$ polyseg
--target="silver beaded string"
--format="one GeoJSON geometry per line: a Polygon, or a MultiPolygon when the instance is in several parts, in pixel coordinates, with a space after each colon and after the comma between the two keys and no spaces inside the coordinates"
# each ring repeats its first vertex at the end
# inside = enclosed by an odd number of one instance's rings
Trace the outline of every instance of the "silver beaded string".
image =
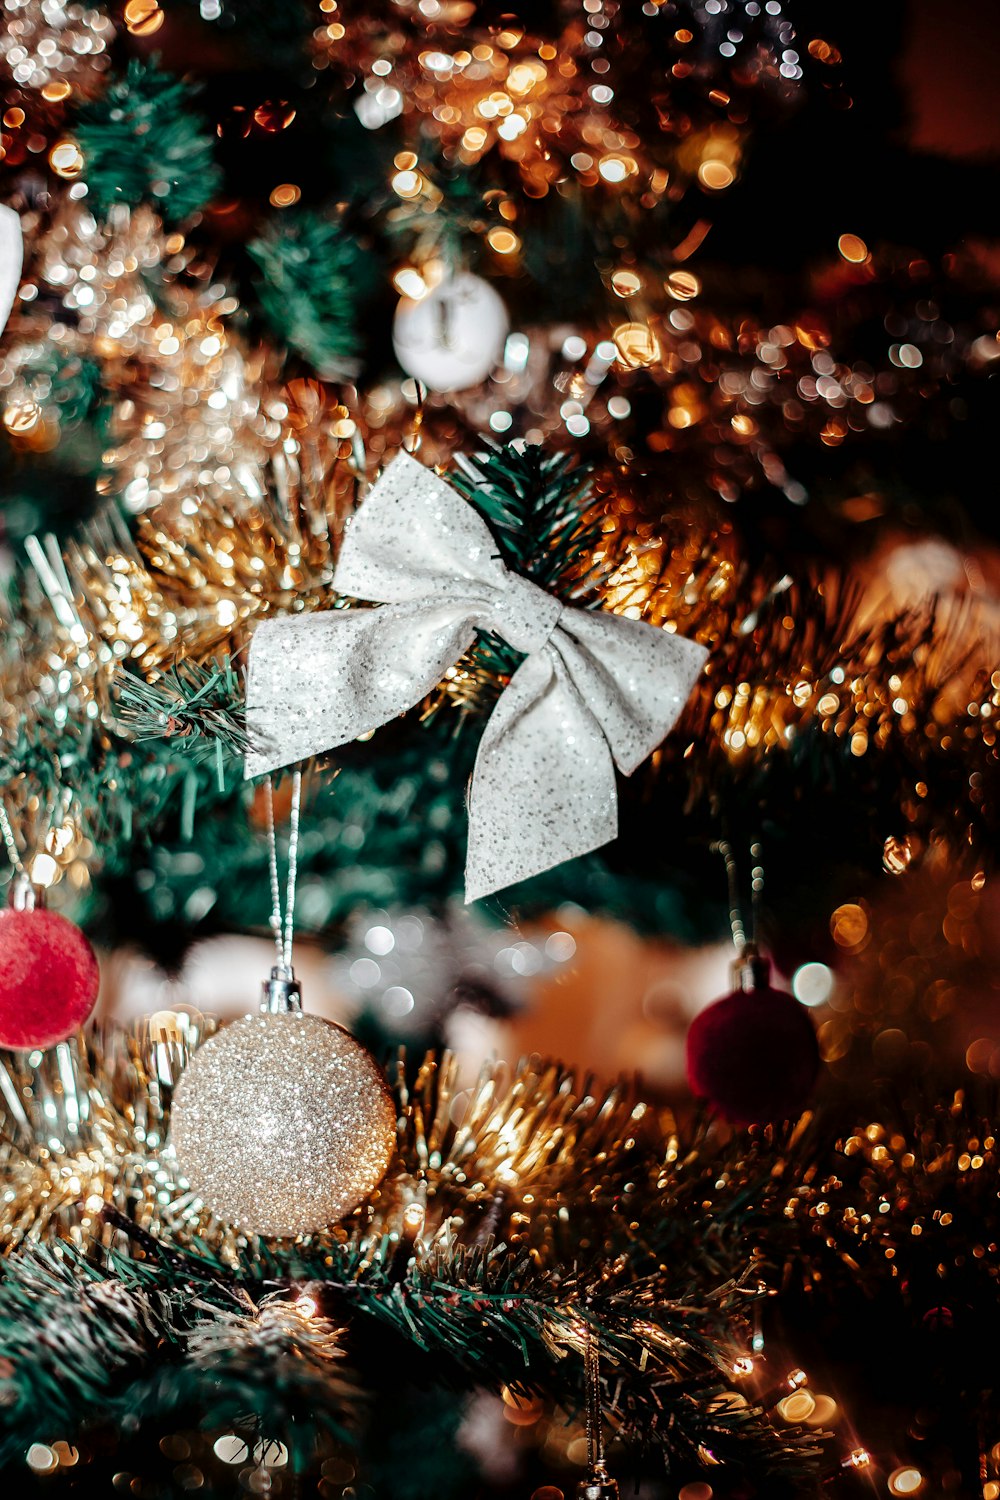
{"type": "MultiPolygon", "coordinates": [[[[716,841],[713,847],[723,858],[726,870],[729,905],[729,919],[733,941],[738,954],[742,954],[748,945],[740,901],[738,865],[731,846],[725,838],[716,841]]],[[[762,849],[760,842],[754,842],[750,847],[750,857],[754,861],[751,871],[750,947],[757,950],[760,938],[760,921],[764,887],[764,869],[761,861],[762,849]]]]}
{"type": "Polygon", "coordinates": [[[726,839],[719,839],[715,846],[723,858],[726,870],[729,902],[729,917],[732,936],[737,953],[742,954],[747,945],[746,933],[740,908],[739,884],[737,863],[731,846],[726,839]]]}
{"type": "Polygon", "coordinates": [[[300,821],[302,776],[300,770],[294,771],[290,818],[289,846],[284,919],[282,915],[282,904],[278,868],[272,779],[268,777],[266,785],[269,867],[272,902],[270,925],[274,937],[277,957],[277,966],[289,977],[292,973],[295,892],[296,886],[300,821]]]}
{"type": "Polygon", "coordinates": [[[10,862],[16,873],[21,874],[25,873],[25,868],[18,850],[14,833],[5,805],[0,799],[0,829],[10,862]]]}
{"type": "MultiPolygon", "coordinates": [[[[21,875],[28,875],[29,871],[19,850],[16,837],[5,803],[0,798],[0,830],[9,860],[16,874],[21,875]]],[[[67,817],[72,800],[72,790],[64,786],[61,791],[53,794],[53,799],[47,810],[42,826],[45,830],[50,830],[62,824],[67,817]]],[[[44,839],[36,847],[44,847],[44,839]]]]}
{"type": "Polygon", "coordinates": [[[751,845],[750,852],[754,864],[751,871],[751,943],[756,950],[759,946],[760,936],[760,916],[763,899],[764,881],[764,868],[761,862],[762,850],[760,843],[756,842],[751,845]]]}

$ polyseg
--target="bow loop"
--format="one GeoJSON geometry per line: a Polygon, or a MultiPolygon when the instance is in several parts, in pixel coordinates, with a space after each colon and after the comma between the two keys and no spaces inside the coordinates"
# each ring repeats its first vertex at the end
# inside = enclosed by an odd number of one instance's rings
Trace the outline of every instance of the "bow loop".
{"type": "Polygon", "coordinates": [[[247,756],[246,775],[254,776],[358,738],[419,703],[468,649],[478,629],[492,629],[526,656],[493,710],[484,730],[470,792],[466,900],[484,896],[606,843],[618,830],[614,764],[627,775],[656,747],[676,721],[707,654],[704,647],[648,625],[608,613],[573,609],[504,565],[484,520],[441,477],[402,454],[385,471],[348,528],[333,581],[337,591],[380,603],[378,609],[341,609],[264,621],[252,639],[248,671],[247,722],[254,748],[247,756]]]}
{"type": "Polygon", "coordinates": [[[498,595],[489,623],[501,637],[517,650],[529,655],[545,647],[560,621],[564,607],[561,601],[524,576],[507,572],[503,589],[498,595]]]}

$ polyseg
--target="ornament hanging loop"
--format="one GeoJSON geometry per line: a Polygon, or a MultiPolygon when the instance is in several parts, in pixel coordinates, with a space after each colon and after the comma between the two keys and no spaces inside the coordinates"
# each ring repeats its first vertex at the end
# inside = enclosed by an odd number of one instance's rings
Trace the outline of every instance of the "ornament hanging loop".
{"type": "Polygon", "coordinates": [[[771,962],[759,952],[755,944],[749,942],[731,964],[732,988],[748,994],[770,987],[771,962]]]}
{"type": "Polygon", "coordinates": [[[293,777],[288,858],[288,869],[283,918],[278,866],[272,779],[268,777],[266,789],[269,865],[272,901],[270,925],[274,936],[277,960],[268,979],[262,985],[261,1010],[266,1013],[302,1013],[301,990],[295,978],[292,963],[294,928],[294,912],[301,806],[301,771],[296,770],[293,777]]]}
{"type": "Polygon", "coordinates": [[[601,1399],[600,1368],[598,1342],[588,1322],[585,1335],[585,1418],[587,1449],[587,1475],[578,1483],[576,1494],[578,1500],[618,1500],[619,1490],[617,1483],[608,1473],[604,1457],[603,1440],[603,1415],[601,1399]]]}
{"type": "Polygon", "coordinates": [[[579,1482],[577,1488],[577,1500],[618,1500],[619,1490],[617,1482],[609,1476],[606,1466],[602,1460],[585,1479],[579,1482]]]}

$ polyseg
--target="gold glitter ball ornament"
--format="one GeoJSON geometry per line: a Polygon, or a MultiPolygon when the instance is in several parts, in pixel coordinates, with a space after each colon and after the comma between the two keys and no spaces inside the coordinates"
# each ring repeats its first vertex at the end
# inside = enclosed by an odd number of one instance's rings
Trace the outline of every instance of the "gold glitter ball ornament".
{"type": "Polygon", "coordinates": [[[387,1169],[395,1143],[395,1111],[383,1076],[369,1053],[342,1028],[315,1016],[293,1012],[249,1014],[222,1029],[200,1047],[187,1066],[174,1096],[170,1134],[178,1168],[208,1208],[222,1221],[263,1236],[283,1237],[319,1231],[343,1218],[379,1184],[387,1169]]]}

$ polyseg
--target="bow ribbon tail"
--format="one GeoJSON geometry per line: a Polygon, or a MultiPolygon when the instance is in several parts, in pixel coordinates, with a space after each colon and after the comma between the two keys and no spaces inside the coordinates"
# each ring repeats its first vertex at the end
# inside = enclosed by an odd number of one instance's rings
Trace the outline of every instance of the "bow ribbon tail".
{"type": "Polygon", "coordinates": [[[574,686],[558,653],[547,650],[529,656],[515,672],[487,723],[478,752],[469,800],[469,833],[466,872],[466,903],[471,902],[596,848],[614,838],[617,830],[617,794],[611,752],[600,726],[574,686]]]}
{"type": "Polygon", "coordinates": [[[405,712],[425,697],[473,641],[475,631],[461,602],[424,599],[372,609],[339,610],[267,620],[257,628],[250,646],[247,687],[247,729],[251,744],[245,759],[245,775],[249,779],[350,742],[405,712]]]}
{"type": "Polygon", "coordinates": [[[548,644],[521,664],[493,711],[480,744],[470,797],[466,897],[468,902],[591,851],[616,838],[618,828],[615,764],[627,776],[653,751],[677,721],[708,653],[703,646],[638,622],[599,612],[565,611],[548,644]]]}
{"type": "Polygon", "coordinates": [[[634,620],[604,612],[566,611],[554,642],[570,677],[600,725],[619,771],[629,777],[675,726],[709,655],[707,648],[697,642],[634,620]]]}

